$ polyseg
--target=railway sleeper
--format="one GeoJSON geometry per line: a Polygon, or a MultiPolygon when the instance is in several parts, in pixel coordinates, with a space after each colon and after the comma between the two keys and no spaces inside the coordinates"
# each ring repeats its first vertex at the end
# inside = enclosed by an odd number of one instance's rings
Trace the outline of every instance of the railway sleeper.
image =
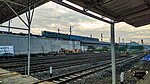
{"type": "Polygon", "coordinates": [[[59,78],[59,80],[64,81],[68,80],[64,78],[59,78]]]}
{"type": "Polygon", "coordinates": [[[53,83],[57,83],[56,84],[61,82],[59,81],[53,80],[53,83]]]}

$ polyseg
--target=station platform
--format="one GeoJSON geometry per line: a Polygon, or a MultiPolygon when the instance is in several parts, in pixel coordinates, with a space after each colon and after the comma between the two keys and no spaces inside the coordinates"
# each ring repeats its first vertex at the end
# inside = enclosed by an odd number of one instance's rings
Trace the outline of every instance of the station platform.
{"type": "Polygon", "coordinates": [[[138,80],[136,84],[150,84],[150,72],[144,76],[142,80],[141,78],[139,81],[138,80]]]}
{"type": "Polygon", "coordinates": [[[0,68],[0,84],[30,84],[34,83],[38,81],[39,80],[31,76],[27,77],[29,76],[22,75],[16,72],[11,72],[0,68]]]}
{"type": "Polygon", "coordinates": [[[140,79],[136,84],[150,84],[150,54],[146,55],[142,60],[144,60],[141,66],[144,67],[142,68],[148,71],[148,75],[147,73],[143,78],[144,79],[140,79]]]}

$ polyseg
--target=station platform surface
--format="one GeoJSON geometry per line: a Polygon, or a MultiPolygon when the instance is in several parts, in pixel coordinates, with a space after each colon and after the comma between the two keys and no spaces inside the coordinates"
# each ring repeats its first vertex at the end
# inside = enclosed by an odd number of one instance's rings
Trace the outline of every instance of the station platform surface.
{"type": "Polygon", "coordinates": [[[150,84],[150,54],[148,54],[141,60],[144,60],[141,66],[144,67],[142,68],[148,71],[148,75],[147,73],[143,78],[144,79],[140,79],[136,84],[150,84]]]}
{"type": "Polygon", "coordinates": [[[142,80],[141,78],[139,81],[138,80],[136,84],[150,84],[150,72],[144,76],[142,80]]]}
{"type": "Polygon", "coordinates": [[[31,76],[28,76],[22,75],[16,72],[11,72],[0,68],[0,84],[30,84],[34,83],[38,81],[39,80],[31,76]]]}

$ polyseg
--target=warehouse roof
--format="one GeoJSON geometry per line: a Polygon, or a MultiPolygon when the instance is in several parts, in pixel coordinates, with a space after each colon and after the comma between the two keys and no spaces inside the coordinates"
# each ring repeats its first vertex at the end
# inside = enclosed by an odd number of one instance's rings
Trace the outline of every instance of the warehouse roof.
{"type": "MultiPolygon", "coordinates": [[[[149,24],[150,22],[150,0],[66,0],[80,6],[87,10],[89,10],[93,12],[98,14],[116,21],[117,22],[122,22],[122,21],[134,26],[137,27],[149,24]]],[[[4,0],[0,0],[0,24],[7,21],[12,18],[16,17],[16,16],[3,1],[6,1],[4,0]]],[[[19,15],[27,11],[28,10],[26,6],[28,6],[28,1],[26,0],[7,0],[11,6],[19,15]]],[[[51,0],[33,0],[29,0],[29,5],[31,5],[33,9],[33,7],[34,3],[36,8],[37,7],[51,0]]],[[[62,0],[52,0],[53,1],[59,4],[64,5],[60,3],[63,1],[62,0]]],[[[67,7],[76,11],[80,12],[82,12],[77,10],[72,7],[70,7],[66,5],[66,7],[67,7]]],[[[87,11],[83,10],[82,14],[86,14],[85,12],[87,11]]],[[[91,16],[90,14],[89,16],[91,16]]]]}

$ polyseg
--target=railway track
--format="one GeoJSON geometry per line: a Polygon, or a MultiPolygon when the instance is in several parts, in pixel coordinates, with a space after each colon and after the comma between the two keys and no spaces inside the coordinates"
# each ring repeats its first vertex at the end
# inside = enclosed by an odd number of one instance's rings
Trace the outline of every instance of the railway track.
{"type": "MultiPolygon", "coordinates": [[[[51,82],[55,84],[65,84],[70,81],[73,80],[84,77],[85,76],[95,73],[99,71],[101,71],[105,69],[107,69],[111,67],[111,62],[110,61],[106,61],[106,62],[100,64],[92,67],[76,71],[68,73],[58,76],[57,76],[44,80],[34,83],[35,84],[42,83],[46,81],[47,81],[51,82]]],[[[120,64],[129,62],[134,60],[140,58],[139,56],[135,56],[130,58],[125,59],[121,60],[123,59],[117,60],[116,65],[118,66],[120,64]]]]}
{"type": "MultiPolygon", "coordinates": [[[[111,57],[105,56],[106,57],[96,55],[94,56],[88,55],[86,56],[69,56],[71,57],[67,56],[65,58],[65,56],[61,58],[60,57],[55,59],[51,59],[39,60],[41,59],[37,60],[31,61],[31,73],[41,72],[42,71],[49,70],[50,65],[51,66],[54,66],[53,69],[63,68],[66,67],[79,65],[88,63],[92,63],[94,60],[95,62],[109,59],[111,57]]],[[[24,61],[22,62],[16,62],[6,63],[2,63],[0,66],[1,67],[4,69],[11,70],[9,71],[14,71],[18,72],[22,74],[25,74],[25,63],[24,61]]]]}
{"type": "MultiPolygon", "coordinates": [[[[31,73],[33,73],[40,72],[45,70],[49,70],[50,65],[51,66],[54,66],[53,69],[63,68],[66,67],[78,65],[83,64],[89,62],[88,60],[90,59],[82,59],[80,60],[76,60],[74,61],[72,60],[64,62],[65,61],[61,62],[56,63],[58,62],[50,63],[45,63],[43,64],[44,63],[34,66],[36,65],[32,66],[34,65],[31,65],[31,73]]],[[[24,72],[24,67],[23,70],[14,70],[18,72],[19,72],[23,74],[24,72]]]]}
{"type": "MultiPolygon", "coordinates": [[[[35,60],[31,60],[31,63],[29,64],[34,65],[41,64],[43,64],[41,65],[50,63],[63,62],[67,61],[80,60],[92,58],[95,58],[95,56],[91,56],[83,57],[83,56],[79,58],[62,58],[64,57],[54,59],[48,58],[44,59],[40,60],[42,59],[35,60]],[[44,62],[43,63],[43,61],[44,61],[44,62]]],[[[8,63],[3,62],[8,65],[5,66],[2,61],[2,63],[0,63],[0,67],[5,68],[10,67],[8,68],[21,67],[23,64],[24,66],[27,61],[26,61],[12,62],[12,61],[8,63]],[[12,65],[12,63],[13,63],[13,64],[12,65]],[[15,64],[14,65],[14,63],[15,63],[15,64]]],[[[107,58],[107,57],[106,56],[106,58],[107,58]]]]}
{"type": "MultiPolygon", "coordinates": [[[[32,58],[32,55],[30,60],[33,61],[39,60],[52,59],[66,58],[68,58],[73,57],[71,58],[81,57],[82,59],[83,55],[85,55],[87,57],[91,57],[95,55],[98,56],[98,54],[78,54],[76,55],[72,55],[58,56],[54,56],[48,55],[44,56],[46,55],[42,56],[43,55],[33,56],[32,58]]],[[[20,57],[16,58],[18,57],[14,58],[1,58],[0,60],[0,64],[5,63],[19,62],[22,62],[27,61],[27,56],[25,57],[20,58],[22,57],[20,57]]],[[[100,56],[104,56],[102,55],[104,54],[100,55],[100,56]]]]}
{"type": "MultiPolygon", "coordinates": [[[[98,59],[93,59],[89,58],[87,59],[73,60],[68,61],[64,61],[51,63],[46,63],[42,64],[44,63],[34,66],[36,65],[32,66],[31,64],[31,73],[41,72],[44,71],[49,70],[49,67],[52,66],[53,66],[53,69],[65,68],[66,67],[75,66],[85,64],[93,63],[93,61],[96,62],[101,61],[98,59]]],[[[22,74],[24,74],[24,66],[22,70],[21,69],[17,70],[13,70],[22,74]]],[[[106,58],[105,60],[107,60],[106,58]]]]}

